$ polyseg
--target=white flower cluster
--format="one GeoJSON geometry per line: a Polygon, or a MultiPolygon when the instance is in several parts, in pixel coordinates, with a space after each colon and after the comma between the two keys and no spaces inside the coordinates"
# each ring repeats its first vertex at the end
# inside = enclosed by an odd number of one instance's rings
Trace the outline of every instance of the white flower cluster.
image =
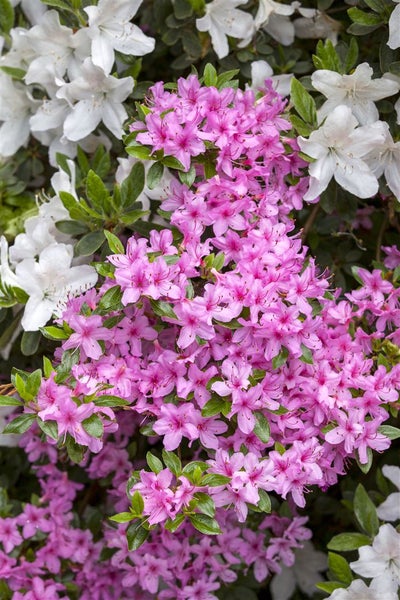
{"type": "MultiPolygon", "coordinates": [[[[387,123],[380,121],[375,101],[398,94],[400,87],[399,81],[388,76],[372,79],[373,69],[366,63],[361,63],[351,75],[342,75],[333,71],[321,69],[313,73],[311,79],[313,87],[324,95],[327,99],[318,111],[319,128],[311,133],[310,138],[298,137],[301,150],[316,160],[309,166],[310,184],[305,200],[315,200],[327,187],[333,176],[341,187],[361,198],[373,197],[378,191],[378,178],[384,173],[388,186],[396,197],[400,200],[400,142],[393,142],[387,123]]],[[[400,100],[395,105],[400,123],[400,100]]]]}
{"type": "MultiPolygon", "coordinates": [[[[6,239],[2,236],[0,240],[0,280],[7,286],[20,288],[29,296],[21,322],[22,328],[26,331],[36,331],[47,323],[53,314],[58,315],[65,305],[66,300],[70,297],[94,286],[97,281],[97,274],[94,268],[86,264],[77,264],[81,261],[74,258],[73,238],[60,232],[56,227],[56,222],[69,219],[69,215],[58,196],[54,197],[40,205],[37,216],[29,218],[25,221],[25,232],[17,235],[13,244],[9,249],[6,239]]],[[[52,184],[56,192],[67,191],[75,196],[75,190],[63,172],[54,174],[52,184]]],[[[69,168],[74,172],[74,161],[68,161],[69,168]]]]}
{"type": "MultiPolygon", "coordinates": [[[[398,600],[398,592],[400,588],[400,534],[390,523],[384,523],[375,537],[371,546],[363,546],[359,548],[359,559],[349,564],[352,570],[358,575],[371,580],[368,586],[362,579],[355,579],[347,589],[342,588],[335,590],[327,600],[398,600]]],[[[379,518],[388,521],[400,521],[400,493],[396,492],[389,495],[387,499],[378,507],[377,512],[379,518]]],[[[385,465],[382,469],[384,476],[392,482],[400,492],[400,467],[385,465]]]]}
{"type": "Polygon", "coordinates": [[[143,0],[99,0],[97,6],[89,6],[84,9],[88,17],[87,25],[75,31],[61,24],[56,10],[44,10],[44,5],[34,0],[27,2],[22,1],[22,8],[35,25],[29,29],[18,27],[11,30],[11,46],[0,60],[0,66],[7,69],[0,73],[0,155],[7,157],[12,155],[22,146],[26,144],[31,133],[44,145],[49,146],[50,160],[54,166],[56,151],[71,157],[75,157],[77,142],[86,150],[91,151],[100,143],[107,145],[107,136],[94,136],[94,131],[101,121],[109,131],[119,139],[122,134],[122,126],[128,115],[123,103],[133,89],[134,81],[131,77],[118,78],[111,74],[115,59],[115,51],[135,56],[141,56],[154,50],[155,42],[131,22],[143,0]],[[18,74],[23,77],[20,82],[11,76],[18,74]]]}
{"type": "Polygon", "coordinates": [[[238,39],[240,47],[248,46],[256,31],[263,29],[272,37],[280,43],[286,46],[292,44],[296,36],[300,38],[318,39],[325,38],[330,39],[336,44],[337,36],[341,25],[336,21],[317,9],[303,8],[297,0],[288,5],[272,0],[259,0],[259,6],[254,19],[250,14],[236,8],[247,3],[247,0],[213,0],[206,4],[206,15],[196,20],[196,26],[199,31],[209,33],[214,50],[219,58],[223,58],[229,54],[228,36],[238,39]],[[300,16],[292,21],[290,17],[297,12],[300,16]]]}

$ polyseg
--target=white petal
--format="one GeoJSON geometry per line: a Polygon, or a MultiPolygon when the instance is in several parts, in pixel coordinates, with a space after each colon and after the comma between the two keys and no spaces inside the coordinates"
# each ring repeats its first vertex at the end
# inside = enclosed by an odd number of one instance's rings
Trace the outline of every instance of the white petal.
{"type": "Polygon", "coordinates": [[[385,477],[386,478],[390,480],[399,490],[400,492],[400,467],[399,467],[392,465],[384,465],[382,468],[382,472],[385,477]]]}
{"type": "Polygon", "coordinates": [[[400,47],[400,4],[393,11],[390,17],[389,22],[389,38],[387,44],[391,49],[395,49],[400,47]]]}
{"type": "Polygon", "coordinates": [[[105,102],[103,108],[103,113],[102,115],[103,121],[106,126],[117,138],[121,139],[123,131],[122,126],[123,122],[127,119],[127,114],[122,104],[116,104],[105,102]]]}
{"type": "Polygon", "coordinates": [[[50,319],[53,313],[55,306],[53,302],[40,296],[30,296],[25,307],[25,311],[21,321],[21,325],[25,331],[37,331],[39,327],[43,327],[50,319]]]}
{"type": "Polygon", "coordinates": [[[115,50],[125,54],[131,54],[134,56],[142,56],[153,51],[155,46],[155,40],[145,35],[139,27],[131,23],[126,23],[123,28],[115,32],[110,29],[106,30],[106,33],[115,50]]]}
{"type": "Polygon", "coordinates": [[[109,74],[111,70],[114,63],[114,50],[112,45],[110,41],[106,35],[100,33],[92,40],[91,53],[92,60],[93,64],[103,69],[105,74],[109,74]]]}
{"type": "Polygon", "coordinates": [[[385,521],[395,521],[400,519],[400,492],[396,493],[392,493],[377,509],[377,513],[379,518],[385,521]]]}
{"type": "Polygon", "coordinates": [[[374,196],[378,191],[378,181],[365,162],[359,159],[352,158],[343,154],[337,156],[336,168],[334,172],[334,177],[338,184],[345,189],[360,198],[368,198],[374,196]]]}
{"type": "Polygon", "coordinates": [[[25,145],[29,138],[30,131],[29,122],[29,115],[18,119],[9,120],[3,123],[0,128],[0,155],[5,157],[12,156],[21,146],[25,145]]]}
{"type": "Polygon", "coordinates": [[[64,125],[64,133],[67,138],[72,141],[77,141],[87,136],[95,129],[102,119],[102,111],[103,109],[101,101],[97,98],[93,98],[92,100],[81,100],[76,104],[66,119],[64,125]]]}

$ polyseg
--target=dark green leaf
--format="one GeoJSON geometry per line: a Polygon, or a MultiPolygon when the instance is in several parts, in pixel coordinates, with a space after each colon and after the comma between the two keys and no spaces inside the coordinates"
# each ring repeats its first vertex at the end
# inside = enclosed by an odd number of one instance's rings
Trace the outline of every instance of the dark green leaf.
{"type": "Polygon", "coordinates": [[[159,184],[163,175],[164,169],[164,165],[159,162],[155,162],[149,169],[147,175],[147,187],[151,190],[155,189],[159,184]]]}
{"type": "Polygon", "coordinates": [[[379,15],[365,12],[356,7],[352,7],[347,10],[349,16],[353,22],[359,25],[368,26],[374,26],[379,25],[383,23],[382,17],[379,15]]]}
{"type": "Polygon", "coordinates": [[[44,421],[38,417],[37,422],[41,430],[48,436],[53,439],[57,441],[58,439],[58,427],[57,422],[53,420],[44,421]]]}
{"type": "Polygon", "coordinates": [[[101,178],[92,170],[89,170],[86,181],[86,195],[95,209],[102,215],[105,204],[106,199],[109,195],[109,193],[101,178]]]}
{"type": "Polygon", "coordinates": [[[136,550],[145,542],[149,535],[149,530],[145,529],[142,525],[140,521],[139,522],[130,524],[126,532],[128,547],[129,551],[132,551],[136,550]]]}
{"type": "Polygon", "coordinates": [[[122,291],[119,284],[108,289],[101,298],[96,309],[96,313],[107,313],[111,311],[122,309],[121,299],[122,297],[122,291]]]}
{"type": "Polygon", "coordinates": [[[182,163],[176,158],[173,156],[168,155],[164,156],[162,160],[162,164],[171,169],[179,170],[180,171],[184,171],[186,170],[182,163]]]}
{"type": "Polygon", "coordinates": [[[260,498],[257,506],[262,512],[269,513],[271,512],[272,507],[270,498],[266,491],[262,489],[259,489],[259,496],[260,498]]]}
{"type": "Polygon", "coordinates": [[[231,478],[223,475],[217,474],[208,474],[203,477],[202,481],[202,485],[206,486],[213,487],[224,485],[230,482],[231,478]]]}
{"type": "Polygon", "coordinates": [[[328,564],[330,576],[333,580],[342,582],[349,585],[353,579],[350,567],[345,558],[336,553],[328,552],[328,564]]]}
{"type": "Polygon", "coordinates": [[[139,517],[142,515],[144,508],[144,501],[139,491],[135,491],[132,497],[131,502],[131,509],[135,516],[139,517]]]}
{"type": "Polygon", "coordinates": [[[291,84],[291,100],[297,112],[303,120],[311,125],[316,126],[317,124],[317,116],[315,102],[311,95],[307,91],[301,83],[296,79],[292,77],[291,84]]]}
{"type": "Polygon", "coordinates": [[[351,36],[349,47],[346,56],[344,64],[344,69],[345,73],[349,73],[356,63],[357,63],[359,51],[357,42],[355,38],[351,36]]]}
{"type": "Polygon", "coordinates": [[[86,450],[86,448],[76,443],[76,441],[68,434],[66,441],[66,445],[68,456],[73,463],[79,463],[83,460],[86,450]]]}
{"type": "Polygon", "coordinates": [[[223,414],[227,408],[229,413],[230,405],[228,402],[221,398],[217,397],[212,397],[204,406],[201,412],[203,417],[211,417],[222,412],[223,414]]]}
{"type": "Polygon", "coordinates": [[[212,518],[214,517],[215,513],[215,505],[213,499],[209,495],[202,492],[198,492],[193,496],[196,501],[196,508],[202,513],[207,515],[212,518]]]}
{"type": "Polygon", "coordinates": [[[386,437],[391,440],[394,440],[400,438],[400,429],[389,425],[382,425],[378,427],[378,432],[385,436],[386,437]]]}
{"type": "Polygon", "coordinates": [[[123,180],[120,187],[120,190],[122,206],[129,207],[133,204],[142,192],[145,184],[145,170],[142,162],[136,162],[133,166],[128,177],[123,180]]]}
{"type": "Polygon", "coordinates": [[[182,183],[188,187],[191,187],[194,182],[196,177],[196,173],[195,169],[193,165],[191,165],[190,169],[186,172],[180,171],[179,174],[179,178],[182,183]]]}
{"type": "Polygon", "coordinates": [[[19,399],[12,396],[4,395],[0,395],[0,406],[22,406],[23,402],[19,399]]]}
{"type": "Polygon", "coordinates": [[[163,465],[161,461],[154,455],[150,452],[147,452],[146,456],[146,460],[148,465],[153,472],[157,474],[162,470],[163,470],[163,465]]]}
{"type": "Polygon", "coordinates": [[[48,326],[46,327],[39,328],[39,329],[43,336],[51,340],[65,340],[69,338],[69,334],[65,331],[64,330],[54,326],[48,326]]]}
{"type": "Polygon", "coordinates": [[[307,364],[313,364],[313,356],[311,351],[308,347],[303,344],[301,344],[302,354],[300,358],[301,361],[307,364]]]}
{"type": "Polygon", "coordinates": [[[14,8],[9,0],[0,0],[0,31],[1,31],[7,34],[9,33],[14,24],[14,8]]]}
{"type": "Polygon", "coordinates": [[[130,405],[128,401],[117,396],[111,395],[102,395],[97,397],[94,401],[95,405],[101,407],[121,407],[130,405]]]}
{"type": "Polygon", "coordinates": [[[79,240],[75,246],[74,251],[76,256],[88,256],[94,254],[101,246],[105,240],[105,236],[103,231],[94,231],[85,235],[79,240]]]}
{"type": "Polygon", "coordinates": [[[182,465],[180,460],[178,456],[174,453],[163,449],[162,452],[162,457],[164,462],[166,466],[175,476],[180,477],[182,470],[182,465]]]}
{"type": "Polygon", "coordinates": [[[90,435],[96,438],[101,438],[103,434],[104,430],[103,423],[101,419],[97,414],[93,414],[88,418],[82,421],[82,425],[86,432],[90,435]]]}
{"type": "Polygon", "coordinates": [[[21,351],[24,356],[30,356],[34,355],[37,351],[40,343],[41,335],[39,331],[24,331],[22,336],[21,343],[21,351]]]}
{"type": "Polygon", "coordinates": [[[148,148],[136,142],[131,142],[130,145],[125,148],[126,152],[130,155],[143,160],[150,160],[151,158],[151,149],[148,148]]]}
{"type": "Polygon", "coordinates": [[[64,220],[56,222],[57,229],[63,233],[73,236],[81,235],[87,232],[89,230],[85,224],[75,220],[64,220]]]}
{"type": "Polygon", "coordinates": [[[256,418],[256,422],[254,428],[254,432],[257,437],[264,443],[268,442],[270,438],[270,428],[269,423],[265,416],[260,412],[255,412],[254,414],[256,418]]]}
{"type": "Polygon", "coordinates": [[[107,240],[110,249],[113,253],[118,254],[124,254],[125,250],[123,245],[119,238],[114,234],[107,230],[104,230],[104,234],[107,240]]]}
{"type": "Polygon", "coordinates": [[[272,359],[272,363],[273,369],[278,369],[285,364],[289,355],[289,352],[286,347],[282,347],[282,348],[279,354],[272,359]]]}
{"type": "Polygon", "coordinates": [[[352,533],[345,533],[339,534],[333,537],[327,545],[328,550],[341,551],[352,551],[357,549],[363,546],[371,544],[371,538],[363,534],[357,532],[352,533]]]}
{"type": "Polygon", "coordinates": [[[185,19],[189,18],[192,14],[193,10],[193,8],[189,0],[175,0],[173,5],[174,7],[174,14],[177,19],[185,19]]]}
{"type": "Polygon", "coordinates": [[[173,319],[179,319],[175,313],[172,308],[171,304],[167,303],[168,302],[158,300],[154,300],[150,298],[149,300],[154,314],[155,314],[161,317],[167,317],[173,319]]]}
{"type": "Polygon", "coordinates": [[[36,414],[30,414],[26,413],[18,416],[14,420],[7,424],[2,433],[7,434],[21,434],[28,430],[36,419],[36,414]]]}
{"type": "Polygon", "coordinates": [[[181,513],[176,516],[174,520],[169,519],[165,522],[164,526],[166,530],[173,532],[175,532],[185,520],[185,515],[181,513]]]}
{"type": "Polygon", "coordinates": [[[358,522],[363,530],[369,535],[374,536],[378,533],[379,527],[379,520],[376,512],[376,508],[362,484],[358,484],[354,497],[354,512],[358,522]]]}
{"type": "Polygon", "coordinates": [[[199,531],[207,535],[216,535],[222,532],[221,531],[219,525],[217,521],[211,517],[205,514],[195,514],[190,516],[190,520],[193,526],[199,531]]]}

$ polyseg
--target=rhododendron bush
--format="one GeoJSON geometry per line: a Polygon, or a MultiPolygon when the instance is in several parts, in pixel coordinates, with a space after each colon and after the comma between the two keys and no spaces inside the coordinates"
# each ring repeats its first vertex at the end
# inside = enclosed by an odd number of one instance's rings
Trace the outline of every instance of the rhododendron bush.
{"type": "Polygon", "coordinates": [[[398,157],[394,104],[384,99],[399,94],[396,66],[385,69],[398,45],[396,22],[400,15],[392,2],[366,2],[343,13],[353,22],[340,46],[338,21],[328,15],[331,2],[299,3],[179,0],[159,3],[126,0],[19,2],[0,0],[5,49],[1,60],[2,98],[0,154],[4,157],[4,202],[7,212],[0,249],[1,352],[4,366],[0,388],[0,463],[0,597],[6,600],[70,599],[127,600],[297,599],[304,598],[395,600],[400,586],[399,479],[396,454],[400,374],[400,252],[397,247],[398,157]],[[300,60],[305,26],[310,37],[329,39],[316,45],[312,76],[301,81],[271,59],[300,60]],[[380,26],[385,33],[379,73],[356,57],[367,49],[350,36],[368,34],[380,26]],[[159,70],[183,49],[163,76],[159,70]],[[28,195],[41,187],[35,208],[28,195]],[[268,54],[277,74],[264,60],[268,54]]]}

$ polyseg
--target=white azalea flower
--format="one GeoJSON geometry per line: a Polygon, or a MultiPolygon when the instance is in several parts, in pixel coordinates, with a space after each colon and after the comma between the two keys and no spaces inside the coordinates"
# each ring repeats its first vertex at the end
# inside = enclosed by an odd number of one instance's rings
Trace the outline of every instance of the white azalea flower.
{"type": "Polygon", "coordinates": [[[60,24],[58,11],[50,10],[45,13],[39,24],[35,26],[27,32],[27,37],[31,46],[37,55],[30,64],[24,80],[27,84],[34,83],[39,83],[50,92],[56,91],[55,79],[63,77],[67,69],[72,54],[74,50],[74,33],[72,29],[60,24]]]}
{"type": "MultiPolygon", "coordinates": [[[[287,46],[293,43],[295,35],[295,29],[294,24],[289,18],[296,10],[304,17],[308,19],[312,17],[316,14],[316,10],[301,7],[301,3],[296,1],[288,5],[272,0],[260,0],[258,10],[255,19],[255,26],[257,30],[262,27],[270,35],[281,44],[287,46]]],[[[246,43],[250,42],[251,37],[247,37],[246,43]]]]}
{"type": "Polygon", "coordinates": [[[382,581],[373,580],[368,587],[365,582],[359,579],[354,579],[347,589],[343,588],[336,589],[329,597],[327,600],[398,600],[398,595],[389,579],[382,581]]]}
{"type": "Polygon", "coordinates": [[[397,93],[400,87],[396,82],[386,78],[372,79],[373,69],[366,63],[359,64],[352,75],[341,75],[336,72],[323,69],[315,71],[312,75],[311,80],[313,87],[328,98],[318,112],[320,122],[335,109],[339,104],[349,106],[361,125],[371,124],[379,119],[379,114],[374,102],[397,93]]]}
{"type": "Polygon", "coordinates": [[[29,120],[32,113],[40,102],[35,100],[30,96],[27,87],[18,82],[14,82],[12,78],[0,71],[0,121],[4,121],[0,128],[0,155],[5,157],[12,156],[19,148],[27,143],[30,133],[30,129],[29,120]]]}
{"type": "Polygon", "coordinates": [[[289,567],[281,564],[281,572],[273,577],[271,584],[271,593],[273,600],[289,600],[292,596],[297,586],[306,594],[311,597],[316,591],[315,585],[322,580],[321,572],[327,569],[327,557],[324,553],[315,550],[313,544],[309,541],[305,541],[302,548],[295,549],[295,561],[293,566],[289,567]]]}
{"type": "Polygon", "coordinates": [[[258,9],[254,20],[256,29],[262,27],[267,24],[270,19],[272,15],[288,16],[292,15],[296,8],[292,5],[286,5],[276,1],[272,0],[260,0],[258,9]]]}
{"type": "Polygon", "coordinates": [[[27,36],[28,30],[21,27],[16,27],[10,30],[11,43],[11,47],[9,51],[0,58],[0,66],[7,66],[27,70],[31,61],[37,56],[30,44],[27,36]]]}
{"type": "Polygon", "coordinates": [[[338,184],[348,191],[361,198],[371,197],[378,192],[378,180],[363,159],[375,144],[382,144],[385,138],[385,130],[383,124],[379,121],[369,126],[357,127],[358,123],[348,106],[341,106],[335,108],[319,129],[313,131],[308,139],[300,136],[297,140],[302,151],[317,160],[309,165],[310,182],[309,189],[304,197],[306,201],[314,200],[328,185],[333,176],[338,184]]]}
{"type": "Polygon", "coordinates": [[[25,291],[29,296],[21,323],[24,330],[29,331],[35,331],[46,324],[53,314],[59,316],[64,304],[70,296],[80,293],[94,286],[97,281],[97,274],[94,268],[88,265],[71,266],[73,258],[73,246],[64,244],[54,243],[42,250],[37,261],[33,258],[26,259],[17,264],[15,272],[19,287],[25,291]]]}
{"type": "Polygon", "coordinates": [[[386,521],[395,521],[400,520],[400,468],[396,466],[384,465],[382,469],[383,475],[395,485],[399,491],[391,494],[388,497],[377,509],[377,513],[379,518],[386,521]]]}
{"type": "Polygon", "coordinates": [[[23,11],[27,17],[30,23],[34,25],[41,21],[43,16],[47,10],[46,6],[39,0],[10,0],[13,7],[14,7],[20,4],[23,11]]]}
{"type": "Polygon", "coordinates": [[[206,12],[205,16],[196,20],[196,26],[199,31],[204,32],[209,32],[214,50],[219,58],[223,58],[229,54],[229,47],[227,35],[239,39],[246,39],[253,34],[254,28],[254,23],[251,15],[235,8],[238,6],[247,3],[247,0],[214,0],[206,5],[206,12]]]}
{"type": "Polygon", "coordinates": [[[86,58],[82,66],[81,75],[70,83],[61,86],[56,95],[58,99],[65,98],[70,104],[72,109],[64,123],[64,134],[68,140],[73,141],[81,140],[90,134],[102,120],[105,125],[116,137],[121,138],[122,134],[122,124],[127,118],[127,113],[122,103],[133,89],[133,77],[128,77],[119,79],[105,74],[103,70],[92,63],[91,58],[86,58]]]}
{"type": "Polygon", "coordinates": [[[387,123],[383,123],[386,135],[382,144],[377,145],[369,152],[365,158],[366,161],[377,178],[384,174],[388,186],[395,196],[400,202],[400,142],[394,142],[390,133],[387,123]]]}
{"type": "Polygon", "coordinates": [[[267,79],[271,79],[273,83],[273,87],[281,96],[287,96],[290,94],[291,80],[293,78],[293,74],[273,75],[273,71],[272,68],[267,61],[260,60],[251,62],[251,88],[255,89],[264,87],[265,81],[267,79]]]}
{"type": "Polygon", "coordinates": [[[100,0],[97,6],[89,6],[84,9],[89,17],[89,23],[88,34],[92,40],[92,60],[95,65],[102,68],[106,74],[110,73],[114,60],[114,50],[136,56],[141,56],[153,52],[155,45],[155,40],[145,35],[140,28],[130,23],[142,2],[142,0],[105,0],[100,0]]]}
{"type": "Polygon", "coordinates": [[[399,4],[400,0],[392,0],[399,5],[397,6],[396,6],[391,14],[388,25],[389,25],[389,39],[387,45],[392,49],[396,49],[400,47],[400,4],[399,4]]]}
{"type": "Polygon", "coordinates": [[[296,37],[303,39],[329,39],[336,46],[338,39],[338,35],[342,27],[340,22],[332,18],[325,13],[320,11],[316,11],[316,14],[310,18],[302,17],[295,19],[293,23],[296,37]]]}
{"type": "Polygon", "coordinates": [[[372,546],[363,546],[359,548],[359,560],[350,563],[351,569],[357,574],[367,578],[373,578],[379,582],[384,583],[391,579],[393,588],[397,588],[400,584],[400,535],[392,525],[386,523],[380,527],[379,531],[373,541],[372,546]]]}

